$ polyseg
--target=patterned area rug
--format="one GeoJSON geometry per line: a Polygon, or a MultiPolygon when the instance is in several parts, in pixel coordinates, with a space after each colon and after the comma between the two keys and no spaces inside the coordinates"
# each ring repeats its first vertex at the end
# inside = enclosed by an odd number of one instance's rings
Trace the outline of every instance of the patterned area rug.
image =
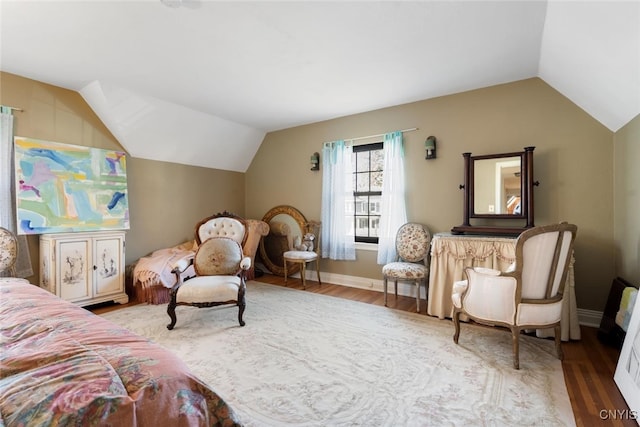
{"type": "Polygon", "coordinates": [[[177,307],[177,326],[172,332],[165,329],[169,320],[165,306],[139,305],[107,313],[102,316],[170,349],[183,359],[193,372],[209,384],[231,404],[247,426],[553,426],[576,425],[566,389],[560,361],[556,358],[553,341],[526,336],[521,337],[520,371],[512,369],[511,335],[508,331],[463,324],[459,346],[452,343],[453,324],[449,321],[372,305],[250,281],[244,328],[237,324],[237,308],[209,308],[177,307]]]}

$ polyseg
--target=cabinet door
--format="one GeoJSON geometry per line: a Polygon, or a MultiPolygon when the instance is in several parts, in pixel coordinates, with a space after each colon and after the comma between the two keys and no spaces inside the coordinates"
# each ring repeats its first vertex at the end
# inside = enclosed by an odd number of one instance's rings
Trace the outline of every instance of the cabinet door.
{"type": "Polygon", "coordinates": [[[91,250],[90,239],[85,239],[81,240],[63,240],[58,242],[57,256],[59,257],[57,263],[58,269],[57,274],[57,278],[60,288],[60,298],[70,301],[76,301],[91,298],[91,281],[92,275],[91,250]]]}
{"type": "Polygon", "coordinates": [[[123,260],[123,238],[120,236],[106,236],[104,237],[99,237],[95,239],[94,259],[95,279],[95,289],[94,296],[100,296],[107,295],[123,291],[124,287],[122,270],[123,260]]]}

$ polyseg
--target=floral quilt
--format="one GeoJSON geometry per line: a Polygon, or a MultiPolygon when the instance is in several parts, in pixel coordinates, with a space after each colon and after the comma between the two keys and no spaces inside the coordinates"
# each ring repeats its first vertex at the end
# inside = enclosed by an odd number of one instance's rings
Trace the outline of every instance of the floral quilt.
{"type": "Polygon", "coordinates": [[[83,309],[65,301],[22,279],[0,279],[0,426],[166,426],[239,426],[237,415],[214,390],[192,374],[181,360],[164,348],[83,309]]]}

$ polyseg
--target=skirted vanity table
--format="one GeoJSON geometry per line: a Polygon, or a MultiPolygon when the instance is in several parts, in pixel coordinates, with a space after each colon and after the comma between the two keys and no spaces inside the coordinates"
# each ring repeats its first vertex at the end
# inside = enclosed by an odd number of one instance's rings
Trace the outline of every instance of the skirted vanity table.
{"type": "MultiPolygon", "coordinates": [[[[427,313],[440,319],[451,318],[453,309],[451,297],[454,282],[465,279],[464,268],[469,267],[482,267],[505,271],[515,260],[515,245],[518,234],[534,226],[533,187],[539,184],[533,180],[533,152],[535,147],[525,147],[524,151],[491,155],[473,156],[469,153],[463,153],[465,171],[464,184],[459,187],[464,191],[463,224],[452,228],[451,233],[436,233],[432,240],[427,313]]],[[[573,256],[572,258],[565,285],[561,326],[561,337],[563,341],[580,339],[574,283],[573,256]]],[[[553,330],[537,330],[537,335],[542,337],[553,336],[553,330]]]]}

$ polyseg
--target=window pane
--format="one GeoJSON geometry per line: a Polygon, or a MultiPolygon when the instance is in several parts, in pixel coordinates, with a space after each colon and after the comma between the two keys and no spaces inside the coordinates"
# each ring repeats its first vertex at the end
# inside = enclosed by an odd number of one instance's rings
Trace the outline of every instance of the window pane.
{"type": "Polygon", "coordinates": [[[375,196],[373,195],[369,197],[369,214],[372,215],[380,215],[381,213],[381,196],[375,196]]]}
{"type": "Polygon", "coordinates": [[[355,190],[357,192],[368,192],[369,190],[369,181],[370,177],[369,173],[365,172],[365,173],[356,173],[357,179],[355,190]]]}
{"type": "Polygon", "coordinates": [[[358,215],[364,215],[368,214],[368,197],[366,196],[359,196],[355,198],[355,214],[358,215]]]}
{"type": "Polygon", "coordinates": [[[379,217],[371,216],[369,222],[370,226],[369,228],[369,232],[371,237],[377,237],[380,235],[378,234],[379,228],[379,217]]]}
{"type": "Polygon", "coordinates": [[[379,172],[372,172],[370,178],[371,186],[371,190],[369,191],[382,191],[383,179],[383,172],[381,171],[379,172]]]}
{"type": "Polygon", "coordinates": [[[370,152],[371,154],[371,170],[374,171],[382,171],[384,162],[383,150],[374,150],[370,152]]]}
{"type": "Polygon", "coordinates": [[[369,151],[361,151],[363,152],[359,152],[355,153],[357,158],[357,167],[355,171],[357,172],[361,172],[368,171],[369,169],[369,151]]]}
{"type": "Polygon", "coordinates": [[[369,228],[369,224],[368,217],[364,216],[356,216],[356,236],[368,236],[369,228]]]}

